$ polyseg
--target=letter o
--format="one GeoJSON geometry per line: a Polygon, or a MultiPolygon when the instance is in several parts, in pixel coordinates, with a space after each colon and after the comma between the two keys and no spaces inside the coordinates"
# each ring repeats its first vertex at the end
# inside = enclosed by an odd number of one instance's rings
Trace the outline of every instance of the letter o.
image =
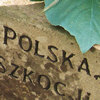
{"type": "Polygon", "coordinates": [[[45,75],[39,75],[38,78],[38,82],[39,84],[42,88],[48,90],[50,87],[50,82],[49,78],[45,75]],[[46,78],[48,83],[46,87],[44,88],[43,87],[40,82],[41,82],[41,78],[44,77],[46,78]]]}
{"type": "Polygon", "coordinates": [[[19,44],[22,49],[27,52],[31,50],[32,46],[32,41],[31,40],[28,36],[24,35],[20,36],[19,40],[19,44]],[[28,39],[29,43],[29,47],[26,49],[24,49],[22,41],[24,40],[22,39],[26,39],[24,38],[28,39]]]}

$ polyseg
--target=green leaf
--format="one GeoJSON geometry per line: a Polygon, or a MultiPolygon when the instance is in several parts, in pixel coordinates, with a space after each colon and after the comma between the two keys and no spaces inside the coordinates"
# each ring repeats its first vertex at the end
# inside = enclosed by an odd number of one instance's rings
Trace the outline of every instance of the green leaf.
{"type": "MultiPolygon", "coordinates": [[[[59,25],[65,28],[65,30],[69,31],[71,35],[75,36],[76,39],[79,45],[82,52],[84,53],[90,49],[94,44],[100,44],[100,0],[59,0],[59,2],[55,5],[50,8],[50,9],[45,12],[46,14],[46,16],[49,22],[54,25],[59,25]]],[[[45,0],[45,7],[46,7],[54,1],[55,0],[45,0]]]]}

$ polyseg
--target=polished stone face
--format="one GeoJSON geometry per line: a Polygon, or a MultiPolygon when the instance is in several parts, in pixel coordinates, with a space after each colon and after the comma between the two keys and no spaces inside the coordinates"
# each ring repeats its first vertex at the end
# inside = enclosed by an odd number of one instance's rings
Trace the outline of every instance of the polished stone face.
{"type": "Polygon", "coordinates": [[[1,7],[0,10],[0,99],[3,100],[99,100],[100,96],[100,87],[99,80],[100,82],[99,76],[100,78],[100,62],[99,64],[100,56],[100,51],[92,49],[86,53],[84,54],[81,53],[77,44],[73,36],[72,38],[69,33],[62,28],[61,27],[57,27],[50,25],[48,21],[46,19],[44,13],[41,13],[43,9],[43,5],[38,4],[34,4],[36,5],[21,6],[1,7]]]}

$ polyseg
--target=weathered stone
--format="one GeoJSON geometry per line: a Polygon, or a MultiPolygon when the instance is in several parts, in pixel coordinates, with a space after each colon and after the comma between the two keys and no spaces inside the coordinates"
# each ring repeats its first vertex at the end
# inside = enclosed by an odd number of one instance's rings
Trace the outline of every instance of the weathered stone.
{"type": "Polygon", "coordinates": [[[36,5],[20,6],[0,7],[0,99],[3,100],[99,100],[100,98],[100,83],[99,85],[100,78],[99,80],[100,74],[100,62],[99,64],[100,56],[100,51],[96,50],[91,50],[84,54],[81,53],[79,48],[74,38],[66,31],[63,28],[50,25],[45,16],[42,12],[43,8],[43,5],[39,4],[34,4],[36,5]]]}

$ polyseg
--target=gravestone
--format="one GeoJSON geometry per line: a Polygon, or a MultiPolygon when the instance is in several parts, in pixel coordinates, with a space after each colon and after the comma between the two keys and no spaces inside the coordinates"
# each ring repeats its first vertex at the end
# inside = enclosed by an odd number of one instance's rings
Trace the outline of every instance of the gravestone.
{"type": "Polygon", "coordinates": [[[100,51],[92,48],[87,53],[83,54],[81,52],[74,37],[70,36],[70,34],[62,28],[58,26],[59,27],[52,26],[47,20],[43,12],[42,12],[44,5],[42,4],[33,4],[35,5],[19,6],[0,7],[0,100],[99,100],[100,98],[100,61],[99,63],[100,57],[100,51]]]}

